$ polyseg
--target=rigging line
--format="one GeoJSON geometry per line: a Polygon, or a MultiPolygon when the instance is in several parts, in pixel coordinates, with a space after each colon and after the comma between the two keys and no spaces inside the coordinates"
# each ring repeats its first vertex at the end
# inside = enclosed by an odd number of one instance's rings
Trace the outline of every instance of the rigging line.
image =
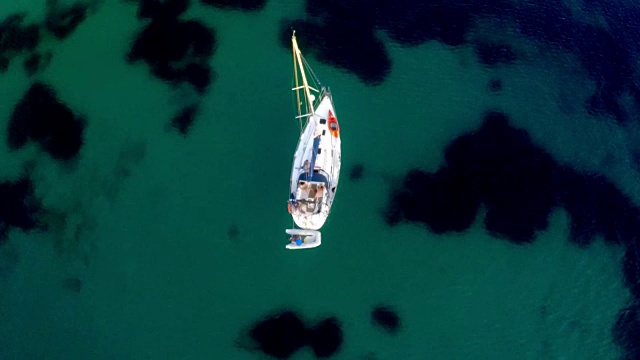
{"type": "Polygon", "coordinates": [[[319,88],[322,88],[322,85],[318,78],[304,57],[301,54],[301,57],[305,66],[309,71],[315,81],[319,86],[320,84],[319,88]]]}

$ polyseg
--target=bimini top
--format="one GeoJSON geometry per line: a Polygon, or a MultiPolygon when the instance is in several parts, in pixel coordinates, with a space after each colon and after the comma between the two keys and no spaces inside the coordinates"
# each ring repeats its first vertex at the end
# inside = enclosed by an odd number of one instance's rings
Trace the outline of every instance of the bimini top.
{"type": "Polygon", "coordinates": [[[326,183],[325,184],[325,186],[328,186],[328,180],[326,176],[322,174],[317,170],[316,170],[310,174],[306,172],[301,173],[301,174],[298,179],[298,181],[320,182],[326,183]]]}

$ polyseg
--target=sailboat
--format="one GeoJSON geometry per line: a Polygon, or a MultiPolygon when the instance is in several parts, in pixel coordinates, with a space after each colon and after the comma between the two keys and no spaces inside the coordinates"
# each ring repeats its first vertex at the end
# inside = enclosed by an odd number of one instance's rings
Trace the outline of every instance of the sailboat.
{"type": "Polygon", "coordinates": [[[303,56],[298,46],[294,29],[292,36],[293,66],[293,90],[297,113],[296,119],[299,123],[300,135],[293,159],[289,193],[288,210],[292,217],[294,226],[285,232],[290,235],[286,249],[304,249],[315,248],[321,244],[321,229],[327,220],[333,203],[338,185],[341,163],[341,147],[340,128],[337,118],[331,93],[328,87],[322,85],[303,56]]]}

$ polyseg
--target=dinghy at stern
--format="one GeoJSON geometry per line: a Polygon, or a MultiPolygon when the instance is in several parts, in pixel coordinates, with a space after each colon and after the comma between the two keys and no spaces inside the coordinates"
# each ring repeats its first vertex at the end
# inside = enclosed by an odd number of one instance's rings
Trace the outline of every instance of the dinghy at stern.
{"type": "Polygon", "coordinates": [[[321,233],[315,230],[295,229],[286,229],[286,233],[290,235],[289,240],[289,244],[286,245],[286,248],[291,250],[306,249],[313,248],[317,247],[321,245],[321,233]]]}

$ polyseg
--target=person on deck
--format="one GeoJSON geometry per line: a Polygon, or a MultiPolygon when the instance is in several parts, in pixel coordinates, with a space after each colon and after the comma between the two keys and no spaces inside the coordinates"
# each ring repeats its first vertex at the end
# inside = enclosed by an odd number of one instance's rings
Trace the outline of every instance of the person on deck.
{"type": "Polygon", "coordinates": [[[295,245],[300,246],[304,243],[304,241],[301,236],[292,235],[290,238],[290,242],[293,244],[297,244],[295,245]]]}

